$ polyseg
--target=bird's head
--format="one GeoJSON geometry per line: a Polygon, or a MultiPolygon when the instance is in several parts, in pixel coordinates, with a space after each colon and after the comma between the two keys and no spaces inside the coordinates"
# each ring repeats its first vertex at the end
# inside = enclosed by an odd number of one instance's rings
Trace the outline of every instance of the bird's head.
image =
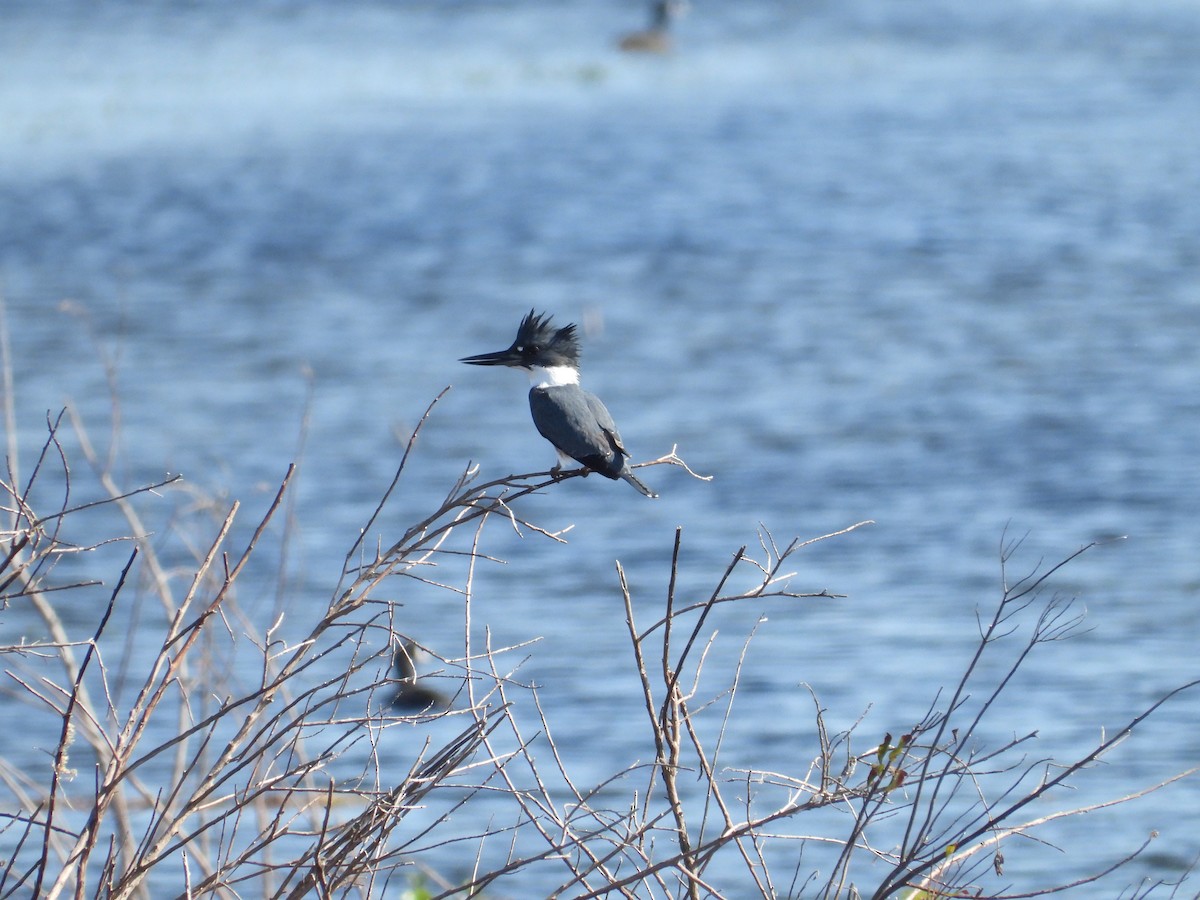
{"type": "Polygon", "coordinates": [[[521,320],[515,340],[510,347],[505,350],[461,358],[461,362],[475,365],[516,367],[528,369],[566,366],[577,368],[580,354],[575,325],[571,324],[558,328],[553,325],[549,314],[537,314],[532,310],[521,320]]]}

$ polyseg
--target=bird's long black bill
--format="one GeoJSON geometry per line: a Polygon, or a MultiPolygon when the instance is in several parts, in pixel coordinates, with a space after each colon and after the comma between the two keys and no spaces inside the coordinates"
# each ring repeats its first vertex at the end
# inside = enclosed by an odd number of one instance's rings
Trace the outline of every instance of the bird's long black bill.
{"type": "Polygon", "coordinates": [[[503,351],[481,354],[462,358],[458,361],[468,364],[490,366],[513,366],[521,364],[521,357],[510,348],[503,351]]]}

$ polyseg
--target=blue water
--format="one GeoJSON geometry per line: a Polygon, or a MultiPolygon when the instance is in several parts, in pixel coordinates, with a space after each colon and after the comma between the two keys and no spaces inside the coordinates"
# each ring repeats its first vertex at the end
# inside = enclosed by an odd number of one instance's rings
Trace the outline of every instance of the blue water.
{"type": "MultiPolygon", "coordinates": [[[[636,459],[678,450],[711,484],[662,468],[645,470],[660,502],[596,478],[562,484],[527,507],[546,528],[574,527],[565,546],[494,525],[483,549],[508,563],[477,571],[472,622],[501,645],[542,640],[510,656],[539,688],[560,751],[582,785],[648,756],[613,563],[622,560],[645,623],[661,611],[674,528],[683,525],[685,592],[706,596],[732,553],[766,527],[781,544],[873,520],[873,525],[804,550],[792,588],[846,593],[844,601],[758,601],[721,608],[706,689],[717,694],[756,622],[724,764],[793,772],[813,755],[811,684],[837,731],[871,707],[861,743],[905,729],[961,669],[974,643],[976,614],[999,597],[1001,541],[1028,534],[1013,566],[1020,573],[1102,540],[1051,586],[1087,605],[1089,633],[1036,654],[992,723],[993,737],[1040,730],[1035,756],[1069,753],[1122,724],[1171,687],[1197,677],[1200,510],[1200,10],[1187,2],[694,4],[669,59],[622,58],[613,39],[643,19],[639,3],[577,4],[167,4],[8,4],[0,40],[0,276],[12,345],[19,444],[27,458],[43,441],[45,413],[68,403],[104,438],[112,404],[101,355],[112,355],[121,424],[117,471],[128,487],[170,471],[260,513],[299,446],[311,377],[311,415],[301,451],[287,605],[292,622],[328,600],[345,552],[392,476],[406,431],[447,384],[379,540],[393,539],[474,460],[487,477],[547,467],[554,458],[530,425],[521,376],[460,366],[458,357],[504,347],[531,306],[582,325],[586,384],[607,400],[636,459]]],[[[1065,855],[1008,854],[1007,879],[1020,890],[1081,876],[1158,832],[1154,856],[1115,876],[1118,884],[1172,876],[1197,853],[1200,789],[1188,782],[1065,834],[1065,855]]],[[[1127,743],[1066,804],[1132,791],[1198,763],[1196,696],[1184,696],[1127,743]]],[[[407,598],[400,625],[445,656],[463,653],[462,602],[432,591],[407,598]]],[[[37,632],[16,606],[3,613],[4,644],[37,632]]],[[[499,896],[545,892],[558,874],[501,886],[499,896]]],[[[29,755],[28,743],[4,734],[0,756],[29,755]]],[[[271,603],[247,600],[248,615],[265,628],[271,603]]]]}

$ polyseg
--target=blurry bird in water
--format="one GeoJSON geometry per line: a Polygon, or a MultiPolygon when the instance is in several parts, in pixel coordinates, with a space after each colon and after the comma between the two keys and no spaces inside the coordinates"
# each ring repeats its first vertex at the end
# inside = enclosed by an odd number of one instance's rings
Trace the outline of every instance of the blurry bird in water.
{"type": "Polygon", "coordinates": [[[415,666],[416,659],[425,653],[410,638],[405,638],[393,657],[393,668],[398,685],[396,692],[390,702],[391,708],[416,712],[442,710],[449,708],[450,704],[449,699],[437,691],[419,684],[415,666]]]}
{"type": "Polygon", "coordinates": [[[652,6],[651,25],[647,29],[630,33],[622,37],[619,42],[620,49],[627,52],[664,53],[670,51],[672,44],[669,28],[672,20],[686,10],[686,0],[655,0],[652,6]]]}

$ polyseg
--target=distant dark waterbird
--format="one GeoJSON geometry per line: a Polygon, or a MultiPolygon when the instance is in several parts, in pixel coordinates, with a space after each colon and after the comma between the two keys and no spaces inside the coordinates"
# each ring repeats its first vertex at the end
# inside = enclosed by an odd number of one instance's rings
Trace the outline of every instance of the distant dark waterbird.
{"type": "Polygon", "coordinates": [[[449,708],[450,700],[438,691],[420,684],[416,670],[416,660],[425,654],[412,639],[404,639],[393,657],[393,670],[397,683],[397,689],[390,702],[393,709],[411,712],[439,711],[449,708]]]}
{"type": "Polygon", "coordinates": [[[681,0],[657,0],[652,4],[651,23],[647,29],[636,31],[625,35],[617,42],[620,49],[627,52],[654,53],[668,53],[673,46],[669,30],[672,20],[685,10],[687,4],[681,0]]]}
{"type": "Polygon", "coordinates": [[[528,396],[536,430],[557,449],[558,463],[552,471],[557,473],[563,465],[579,464],[608,478],[625,480],[647,497],[654,498],[658,496],[633,474],[627,465],[629,454],[606,407],[598,398],[580,387],[579,345],[574,324],[558,328],[553,326],[549,315],[531,312],[521,321],[514,343],[506,350],[462,358],[462,362],[475,365],[503,366],[523,369],[529,374],[532,386],[528,396]]]}

